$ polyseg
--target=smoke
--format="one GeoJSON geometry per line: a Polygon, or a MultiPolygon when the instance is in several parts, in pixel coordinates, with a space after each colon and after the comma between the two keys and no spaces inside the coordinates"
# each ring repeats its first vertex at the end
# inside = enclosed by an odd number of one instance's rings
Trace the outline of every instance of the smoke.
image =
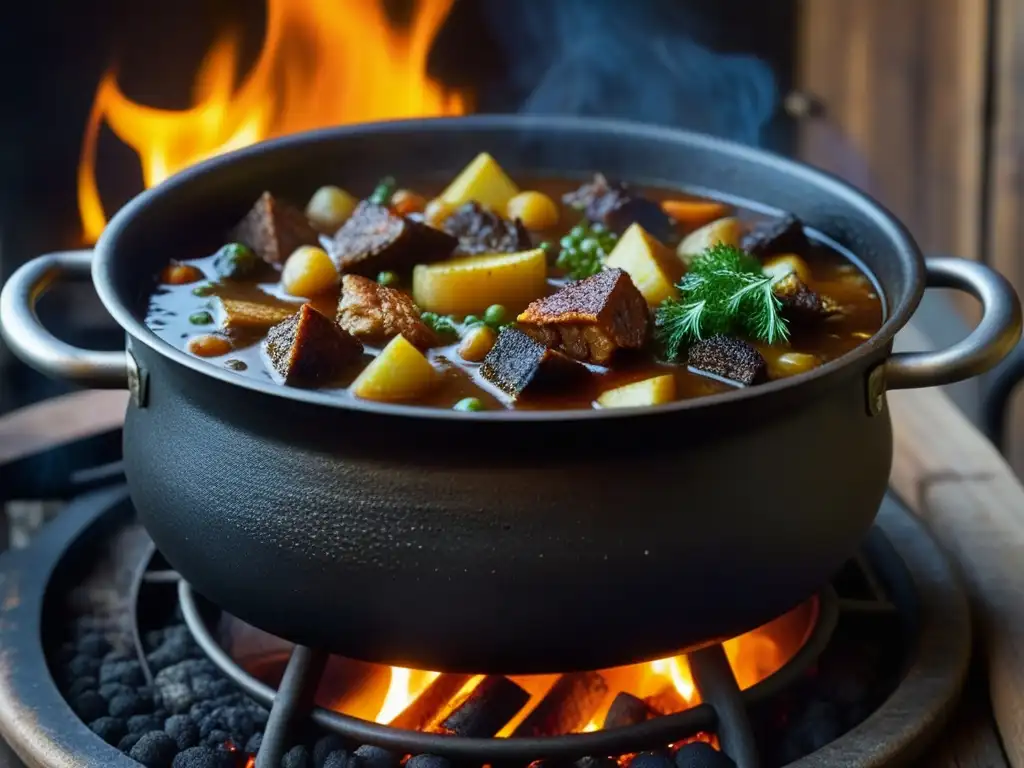
{"type": "Polygon", "coordinates": [[[751,56],[717,52],[697,41],[707,37],[708,26],[695,10],[676,0],[526,0],[511,4],[507,0],[489,0],[482,10],[489,30],[506,63],[506,83],[497,98],[506,104],[518,102],[520,113],[616,117],[691,129],[751,144],[759,144],[777,106],[778,96],[774,75],[767,64],[751,56]]]}

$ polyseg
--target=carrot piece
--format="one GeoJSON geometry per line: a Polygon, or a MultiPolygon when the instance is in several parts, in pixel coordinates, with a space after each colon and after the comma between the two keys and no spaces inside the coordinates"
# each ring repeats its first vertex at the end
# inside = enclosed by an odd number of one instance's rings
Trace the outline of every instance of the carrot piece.
{"type": "Polygon", "coordinates": [[[191,265],[176,264],[172,264],[164,268],[161,274],[161,282],[173,285],[181,285],[195,282],[203,278],[203,273],[197,268],[191,265]]]}
{"type": "Polygon", "coordinates": [[[664,212],[669,216],[681,224],[692,227],[698,227],[725,216],[731,212],[731,207],[721,202],[706,200],[673,199],[663,201],[661,205],[664,212]]]}

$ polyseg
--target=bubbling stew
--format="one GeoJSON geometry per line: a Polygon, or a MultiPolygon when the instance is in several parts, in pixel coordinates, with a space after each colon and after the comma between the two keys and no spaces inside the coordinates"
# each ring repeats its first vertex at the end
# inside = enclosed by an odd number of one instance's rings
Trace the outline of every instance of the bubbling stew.
{"type": "Polygon", "coordinates": [[[809,235],[794,215],[769,217],[669,190],[633,187],[598,174],[584,183],[548,179],[514,182],[487,153],[479,155],[443,190],[403,188],[387,177],[363,200],[336,186],[320,187],[301,210],[266,191],[215,253],[173,262],[162,271],[145,322],[163,340],[242,376],[270,379],[284,386],[315,388],[339,397],[473,411],[499,409],[584,409],[659,405],[804,373],[855,348],[879,329],[883,308],[875,286],[851,259],[809,235]]]}

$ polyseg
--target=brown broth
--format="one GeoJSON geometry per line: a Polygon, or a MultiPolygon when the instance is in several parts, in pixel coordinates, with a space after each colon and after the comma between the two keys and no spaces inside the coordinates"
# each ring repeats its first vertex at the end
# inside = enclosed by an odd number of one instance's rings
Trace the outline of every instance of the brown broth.
{"type": "MultiPolygon", "coordinates": [[[[675,375],[678,400],[732,390],[729,384],[690,371],[683,365],[658,362],[650,352],[620,353],[610,369],[589,365],[592,375],[583,384],[558,394],[528,395],[515,402],[484,379],[479,372],[480,364],[466,362],[457,354],[458,343],[432,349],[425,353],[442,373],[440,384],[416,403],[447,409],[464,397],[478,397],[487,409],[592,409],[597,396],[608,389],[666,373],[675,375]]],[[[810,327],[791,324],[791,337],[786,344],[756,345],[770,365],[784,352],[812,353],[826,363],[852,350],[880,329],[883,305],[870,279],[838,251],[816,242],[805,259],[811,270],[810,288],[837,301],[843,308],[842,314],[810,327]]],[[[159,286],[151,298],[145,322],[158,336],[179,349],[187,350],[190,339],[216,332],[223,327],[224,315],[218,297],[266,301],[268,295],[294,304],[296,308],[307,301],[328,317],[335,317],[339,289],[308,300],[285,295],[278,282],[263,283],[226,280],[215,284],[212,296],[199,297],[191,293],[198,283],[159,286]],[[204,326],[190,323],[191,314],[208,311],[215,322],[204,326]]],[[[226,366],[243,376],[272,381],[277,380],[264,358],[260,344],[266,332],[231,333],[232,351],[228,354],[205,358],[212,365],[226,366]]],[[[579,221],[580,213],[560,204],[561,220],[555,230],[532,233],[535,242],[557,240],[579,221]]],[[[538,189],[560,202],[561,194],[577,186],[576,182],[545,179],[519,185],[523,189],[538,189]]],[[[364,366],[358,364],[346,378],[321,389],[343,399],[353,397],[346,388],[364,366]]],[[[208,282],[216,282],[213,254],[179,261],[200,268],[208,282]]],[[[644,188],[642,193],[656,200],[691,197],[671,190],[644,188]]],[[[764,217],[740,209],[735,215],[752,222],[764,217]]],[[[557,290],[565,281],[554,277],[548,280],[549,292],[557,290]]],[[[367,346],[364,361],[369,361],[381,348],[367,346]]],[[[401,287],[408,288],[409,274],[404,275],[401,287]]],[[[524,307],[509,307],[510,317],[524,307]]],[[[425,185],[416,191],[437,192],[425,185]]]]}

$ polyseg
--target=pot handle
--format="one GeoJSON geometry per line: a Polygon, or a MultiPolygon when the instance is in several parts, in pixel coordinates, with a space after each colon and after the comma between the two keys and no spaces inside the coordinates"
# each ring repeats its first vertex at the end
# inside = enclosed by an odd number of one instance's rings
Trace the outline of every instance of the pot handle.
{"type": "Polygon", "coordinates": [[[989,267],[968,259],[943,257],[926,259],[927,287],[951,288],[969,292],[982,302],[983,314],[978,326],[963,340],[945,349],[937,351],[895,353],[885,362],[885,379],[887,389],[919,388],[949,384],[981,374],[992,368],[1010,353],[1021,336],[1022,323],[1021,306],[1014,289],[1004,277],[989,267]]]}
{"type": "Polygon", "coordinates": [[[51,253],[37,257],[15,270],[0,292],[0,334],[16,356],[35,369],[47,375],[91,388],[128,388],[128,360],[125,351],[105,352],[81,349],[59,340],[42,325],[35,311],[35,304],[55,282],[66,277],[83,278],[90,274],[92,253],[89,249],[51,253]]]}

